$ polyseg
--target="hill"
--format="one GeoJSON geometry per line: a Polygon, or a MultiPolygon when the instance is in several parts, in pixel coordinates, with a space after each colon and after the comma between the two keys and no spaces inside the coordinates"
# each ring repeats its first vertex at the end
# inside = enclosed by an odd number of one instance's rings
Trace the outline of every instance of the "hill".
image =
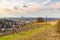
{"type": "MultiPolygon", "coordinates": [[[[32,27],[35,27],[34,29],[29,30],[25,32],[22,32],[18,34],[10,35],[0,37],[0,40],[59,40],[59,37],[58,39],[56,34],[58,33],[56,33],[54,25],[48,24],[43,24],[43,26],[40,26],[42,24],[38,23],[34,23],[33,25],[32,23],[32,27]],[[36,27],[37,25],[38,27],[38,25],[41,27],[37,28],[36,27]]],[[[29,25],[26,25],[26,27],[31,27],[29,25]]]]}

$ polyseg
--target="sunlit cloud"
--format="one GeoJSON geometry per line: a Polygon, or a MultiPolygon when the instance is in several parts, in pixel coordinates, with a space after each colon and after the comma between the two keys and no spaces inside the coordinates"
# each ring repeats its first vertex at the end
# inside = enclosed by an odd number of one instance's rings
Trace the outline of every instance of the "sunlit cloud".
{"type": "Polygon", "coordinates": [[[13,12],[21,12],[19,13],[28,12],[35,12],[39,10],[40,9],[44,8],[44,5],[39,3],[28,3],[23,5],[16,7],[18,6],[13,6],[12,9],[7,7],[8,8],[2,8],[0,9],[1,11],[0,12],[5,12],[3,13],[7,12],[6,13],[10,12],[8,13],[13,12]]]}
{"type": "Polygon", "coordinates": [[[57,2],[53,4],[49,7],[54,8],[60,8],[60,2],[57,2]]]}
{"type": "Polygon", "coordinates": [[[26,13],[24,14],[30,13],[34,13],[39,12],[48,13],[52,12],[50,13],[57,11],[55,12],[59,12],[60,10],[54,10],[60,8],[60,2],[55,2],[54,0],[54,2],[51,0],[0,0],[0,15],[3,15],[8,16],[6,15],[10,16],[15,15],[22,14],[26,13]],[[52,10],[51,11],[51,9],[52,9],[52,10]]]}

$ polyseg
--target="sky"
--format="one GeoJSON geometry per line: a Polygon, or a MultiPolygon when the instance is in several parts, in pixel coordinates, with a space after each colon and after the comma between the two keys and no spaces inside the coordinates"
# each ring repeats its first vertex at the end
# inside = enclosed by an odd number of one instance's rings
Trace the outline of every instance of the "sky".
{"type": "Polygon", "coordinates": [[[18,17],[22,16],[27,17],[47,17],[45,16],[50,17],[59,17],[60,19],[60,0],[0,0],[0,17],[18,17]]]}

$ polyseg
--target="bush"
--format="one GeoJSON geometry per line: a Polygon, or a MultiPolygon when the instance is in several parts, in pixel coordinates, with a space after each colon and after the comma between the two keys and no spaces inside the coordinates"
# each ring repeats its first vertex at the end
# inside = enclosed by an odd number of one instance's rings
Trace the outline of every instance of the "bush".
{"type": "Polygon", "coordinates": [[[60,21],[59,19],[57,23],[56,30],[59,34],[60,32],[60,21]]]}
{"type": "Polygon", "coordinates": [[[37,18],[37,22],[44,22],[44,19],[42,17],[38,17],[40,18],[37,18]]]}

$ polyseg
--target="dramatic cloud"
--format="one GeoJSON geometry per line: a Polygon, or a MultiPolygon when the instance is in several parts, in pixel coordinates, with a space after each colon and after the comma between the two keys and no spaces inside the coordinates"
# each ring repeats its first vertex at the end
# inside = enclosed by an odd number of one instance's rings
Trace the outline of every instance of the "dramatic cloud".
{"type": "Polygon", "coordinates": [[[56,12],[54,11],[59,12],[60,10],[53,10],[56,9],[60,8],[60,2],[57,2],[60,0],[56,1],[58,0],[0,0],[0,15],[3,15],[8,16],[6,15],[10,16],[20,14],[26,13],[24,14],[29,13],[34,13],[38,12],[42,13],[40,12],[44,13],[48,13],[53,11],[56,12]]]}
{"type": "Polygon", "coordinates": [[[60,2],[57,2],[53,4],[52,3],[50,7],[53,8],[60,8],[60,2]]]}
{"type": "Polygon", "coordinates": [[[39,3],[26,3],[28,4],[24,4],[20,6],[13,6],[11,9],[10,7],[4,8],[4,7],[0,9],[4,9],[0,11],[0,12],[3,11],[4,11],[5,14],[5,10],[7,12],[22,12],[20,13],[27,12],[35,12],[39,10],[40,9],[44,8],[44,5],[39,3]]]}

